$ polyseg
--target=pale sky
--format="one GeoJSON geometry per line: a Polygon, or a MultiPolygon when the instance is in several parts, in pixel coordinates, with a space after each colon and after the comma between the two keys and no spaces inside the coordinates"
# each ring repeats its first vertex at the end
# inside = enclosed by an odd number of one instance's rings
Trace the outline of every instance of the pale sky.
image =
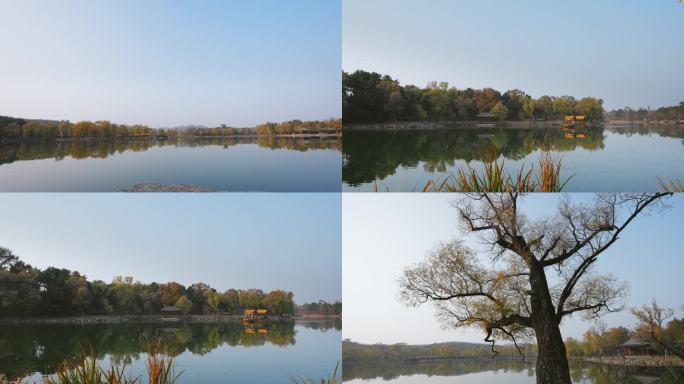
{"type": "Polygon", "coordinates": [[[0,34],[2,41],[0,68],[0,115],[38,119],[103,120],[127,124],[141,123],[156,127],[192,124],[250,126],[269,121],[327,119],[341,116],[341,0],[261,0],[257,1],[229,0],[186,1],[180,0],[121,1],[83,0],[46,1],[34,0],[0,0],[0,34]]]}
{"type": "Polygon", "coordinates": [[[459,89],[492,87],[502,92],[516,87],[535,97],[549,95],[596,96],[604,99],[606,108],[637,107],[657,107],[675,105],[684,100],[684,48],[684,4],[674,0],[601,0],[550,1],[540,0],[515,1],[505,0],[343,0],[343,69],[350,72],[359,69],[390,75],[404,84],[413,84],[423,88],[429,81],[446,81],[459,89]]]}
{"type": "MultiPolygon", "coordinates": [[[[404,193],[392,194],[349,193],[343,195],[343,286],[344,318],[343,337],[365,343],[396,343],[423,344],[452,341],[482,342],[484,335],[478,330],[443,330],[434,316],[433,306],[427,305],[417,308],[406,307],[398,301],[399,287],[397,281],[405,267],[424,260],[425,254],[438,242],[463,237],[460,232],[455,209],[451,205],[456,195],[404,193]]],[[[682,311],[684,284],[681,274],[684,269],[684,257],[679,241],[682,234],[681,223],[684,216],[684,195],[668,199],[672,207],[661,214],[655,213],[638,217],[615,244],[602,255],[596,265],[596,272],[610,273],[631,284],[631,293],[626,302],[627,310],[604,317],[608,326],[632,326],[636,323],[628,309],[648,303],[655,297],[661,306],[675,308],[679,317],[684,315],[682,311]]],[[[556,194],[536,194],[525,197],[523,208],[530,216],[552,213],[560,196],[556,194]]],[[[564,338],[570,337],[581,338],[582,333],[595,324],[581,320],[581,316],[575,316],[562,324],[561,330],[564,338]]],[[[573,198],[590,198],[590,195],[572,194],[573,198]]],[[[475,247],[478,242],[470,240],[468,244],[475,247]]]]}
{"type": "Polygon", "coordinates": [[[341,293],[341,197],[334,193],[289,193],[267,194],[252,193],[184,194],[93,194],[0,194],[0,245],[10,249],[24,261],[40,269],[50,266],[78,271],[92,280],[97,279],[110,282],[115,275],[132,276],[143,283],[175,281],[187,285],[203,281],[218,290],[259,288],[265,290],[283,289],[294,292],[296,303],[340,300],[341,293]]]}

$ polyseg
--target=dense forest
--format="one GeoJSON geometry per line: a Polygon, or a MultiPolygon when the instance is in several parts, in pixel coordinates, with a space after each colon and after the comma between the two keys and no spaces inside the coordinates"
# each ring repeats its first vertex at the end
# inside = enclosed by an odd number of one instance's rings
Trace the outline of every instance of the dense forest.
{"type": "Polygon", "coordinates": [[[509,90],[503,93],[491,88],[477,89],[459,89],[451,86],[446,82],[430,82],[424,89],[411,85],[400,85],[399,81],[385,75],[359,70],[353,73],[343,72],[343,120],[350,123],[373,123],[407,121],[470,121],[477,120],[480,113],[491,113],[496,119],[509,121],[537,119],[550,120],[560,120],[566,115],[585,115],[591,120],[601,120],[603,116],[603,100],[593,97],[586,97],[578,100],[571,96],[542,96],[536,99],[517,89],[509,90]]]}
{"type": "Polygon", "coordinates": [[[151,128],[144,125],[130,125],[114,124],[107,121],[82,121],[74,123],[67,121],[34,120],[0,116],[0,138],[28,140],[112,140],[139,139],[158,140],[244,136],[299,135],[339,134],[341,130],[341,119],[332,119],[320,121],[307,121],[295,120],[279,123],[266,123],[253,128],[237,128],[224,126],[212,128],[204,128],[192,127],[185,129],[177,129],[151,128]]]}
{"type": "MultiPolygon", "coordinates": [[[[196,283],[187,287],[177,282],[143,284],[135,281],[132,277],[115,277],[110,284],[98,280],[90,281],[83,275],[75,271],[51,267],[41,270],[23,262],[8,249],[0,247],[0,317],[23,317],[93,315],[146,315],[159,314],[162,306],[176,306],[184,315],[197,314],[241,314],[244,308],[264,308],[278,316],[296,315],[296,307],[293,293],[280,290],[265,292],[259,289],[242,290],[230,289],[220,292],[204,283],[196,283]]],[[[301,305],[305,314],[341,314],[341,303],[332,303],[321,302],[301,305]]]]}

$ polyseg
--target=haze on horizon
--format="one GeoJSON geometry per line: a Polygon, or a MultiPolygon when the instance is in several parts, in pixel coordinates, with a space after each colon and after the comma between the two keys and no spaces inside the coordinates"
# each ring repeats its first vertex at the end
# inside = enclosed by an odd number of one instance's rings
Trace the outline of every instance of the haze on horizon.
{"type": "MultiPolygon", "coordinates": [[[[424,260],[425,255],[440,241],[463,238],[467,245],[475,249],[479,246],[477,235],[462,235],[456,211],[451,204],[457,196],[410,193],[406,194],[371,194],[345,193],[343,197],[343,224],[342,262],[344,311],[343,337],[365,344],[384,343],[426,344],[457,341],[483,343],[485,332],[476,328],[444,329],[434,315],[434,308],[429,304],[416,308],[407,307],[400,302],[398,279],[405,268],[424,260]]],[[[662,307],[674,309],[678,318],[684,316],[681,273],[684,268],[684,259],[678,240],[681,236],[680,220],[684,212],[684,195],[676,194],[665,201],[672,207],[661,212],[656,211],[637,217],[621,235],[619,240],[595,263],[596,273],[612,273],[618,280],[628,282],[631,288],[622,311],[602,317],[608,327],[624,326],[631,329],[637,321],[628,309],[650,303],[655,298],[662,307]]],[[[526,195],[522,201],[522,212],[532,218],[554,213],[562,194],[536,194],[526,195]]],[[[562,322],[561,329],[563,338],[581,339],[583,333],[595,324],[576,314],[562,322]]],[[[574,201],[589,201],[593,194],[570,194],[574,201]]],[[[489,258],[483,258],[483,265],[489,265],[489,258]]]]}
{"type": "Polygon", "coordinates": [[[545,95],[556,96],[569,95],[578,98],[592,96],[603,98],[605,109],[673,106],[684,100],[684,50],[681,45],[684,34],[684,4],[675,0],[650,1],[628,0],[553,2],[538,0],[515,2],[503,0],[469,1],[435,0],[429,2],[418,0],[344,0],[342,8],[343,70],[349,72],[361,69],[392,76],[404,85],[423,87],[430,81],[447,81],[451,86],[462,89],[491,87],[502,92],[517,88],[536,98],[545,95]]]}
{"type": "Polygon", "coordinates": [[[21,194],[4,194],[0,200],[0,247],[8,248],[23,261],[41,269],[52,266],[77,271],[91,279],[109,282],[116,276],[130,276],[143,283],[176,281],[186,286],[202,281],[221,292],[231,288],[293,291],[296,303],[340,300],[341,296],[341,210],[339,194],[280,193],[276,194],[247,193],[211,194],[92,194],[21,194]]]}
{"type": "Polygon", "coordinates": [[[74,0],[56,2],[0,0],[0,34],[4,37],[0,65],[0,115],[33,119],[64,120],[106,120],[120,124],[143,124],[155,127],[193,125],[246,127],[268,122],[278,122],[295,119],[316,120],[340,117],[341,1],[293,0],[289,1],[267,0],[257,2],[209,0],[201,2],[124,0],[115,2],[74,0]]]}

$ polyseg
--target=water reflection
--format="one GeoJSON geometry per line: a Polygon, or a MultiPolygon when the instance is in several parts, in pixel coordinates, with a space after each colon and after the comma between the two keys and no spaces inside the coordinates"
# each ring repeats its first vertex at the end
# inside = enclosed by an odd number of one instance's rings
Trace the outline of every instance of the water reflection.
{"type": "MultiPolygon", "coordinates": [[[[525,364],[519,361],[482,359],[478,360],[471,359],[437,363],[424,363],[408,364],[404,362],[387,363],[367,362],[361,363],[345,361],[343,369],[343,381],[380,379],[391,382],[403,376],[434,376],[453,377],[467,375],[475,376],[482,375],[482,383],[490,382],[491,377],[484,374],[490,372],[505,373],[507,378],[518,378],[517,382],[525,382],[534,383],[535,370],[533,365],[525,364]]],[[[591,384],[625,384],[650,383],[669,384],[684,383],[684,368],[667,368],[625,367],[571,362],[571,375],[573,382],[591,384]]],[[[416,378],[415,382],[421,382],[421,378],[416,378]]]]}
{"type": "MultiPolygon", "coordinates": [[[[523,161],[529,166],[538,161],[538,151],[546,151],[556,153],[563,157],[564,167],[582,175],[573,179],[571,185],[591,184],[596,180],[603,180],[604,186],[586,185],[594,190],[610,190],[611,182],[621,187],[625,180],[643,184],[638,190],[655,188],[658,176],[678,178],[667,164],[679,161],[683,147],[672,148],[673,137],[684,143],[684,126],[668,125],[651,126],[637,125],[621,126],[594,126],[575,131],[570,131],[557,128],[461,128],[419,131],[349,131],[344,133],[342,180],[349,187],[369,187],[369,183],[392,176],[413,182],[420,187],[428,180],[438,178],[434,173],[454,172],[456,168],[471,162],[481,163],[496,160],[499,156],[510,164],[523,161]],[[661,173],[654,174],[650,168],[648,176],[645,167],[662,169],[661,173]],[[643,157],[635,156],[634,150],[642,151],[643,157]],[[618,174],[613,169],[621,169],[618,174]]],[[[382,184],[391,190],[394,179],[382,184]]]]}
{"type": "Polygon", "coordinates": [[[219,146],[227,148],[243,144],[256,144],[260,147],[274,149],[285,149],[302,152],[311,150],[324,149],[341,151],[341,142],[338,138],[330,137],[301,137],[297,138],[268,136],[261,136],[257,137],[246,137],[203,139],[179,141],[172,140],[160,141],[101,141],[67,142],[44,141],[38,142],[12,142],[0,143],[0,165],[19,161],[45,159],[61,160],[67,157],[78,159],[96,158],[105,159],[112,155],[127,152],[143,152],[154,147],[188,147],[219,146]]]}
{"type": "MultiPolygon", "coordinates": [[[[52,373],[52,369],[65,360],[76,357],[82,347],[92,347],[98,356],[108,355],[113,361],[121,363],[137,360],[148,350],[150,345],[161,342],[169,355],[176,356],[189,351],[192,355],[203,356],[222,346],[249,348],[273,345],[280,348],[290,347],[296,344],[297,329],[293,321],[270,322],[256,328],[244,326],[239,320],[213,323],[134,323],[78,325],[33,324],[29,325],[0,325],[0,372],[11,378],[29,372],[52,373]]],[[[341,331],[341,320],[296,323],[297,327],[302,327],[324,333],[331,330],[341,331]]]]}
{"type": "Polygon", "coordinates": [[[493,161],[500,155],[507,159],[518,160],[540,149],[547,151],[572,151],[579,147],[591,151],[604,149],[603,127],[586,129],[585,137],[580,139],[566,139],[564,131],[544,129],[505,129],[489,128],[446,130],[436,130],[415,132],[401,131],[392,133],[384,132],[345,132],[343,151],[343,181],[350,185],[355,186],[392,175],[398,167],[415,167],[422,163],[426,172],[444,172],[455,165],[454,160],[477,161],[493,161]]]}

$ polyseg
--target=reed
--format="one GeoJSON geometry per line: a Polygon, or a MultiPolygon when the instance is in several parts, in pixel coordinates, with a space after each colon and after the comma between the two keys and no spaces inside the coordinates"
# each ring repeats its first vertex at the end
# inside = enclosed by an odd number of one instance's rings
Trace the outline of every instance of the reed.
{"type": "Polygon", "coordinates": [[[91,346],[90,356],[81,348],[80,357],[75,361],[62,363],[58,368],[54,376],[43,379],[43,384],[101,384],[106,383],[104,372],[97,364],[97,356],[91,346]]]}
{"type": "Polygon", "coordinates": [[[684,184],[679,180],[668,179],[664,179],[658,178],[658,182],[660,186],[661,189],[665,192],[684,192],[684,184]]]}
{"type": "MultiPolygon", "coordinates": [[[[339,366],[339,362],[338,362],[332,374],[327,378],[321,378],[320,384],[341,384],[342,382],[341,378],[338,373],[339,366]]],[[[308,379],[302,379],[298,380],[293,377],[292,380],[295,384],[315,384],[314,380],[308,379]]]]}
{"type": "Polygon", "coordinates": [[[160,353],[161,347],[157,346],[150,349],[148,353],[146,367],[147,365],[148,379],[148,384],[176,384],[182,372],[175,374],[174,369],[173,358],[160,353]]]}
{"type": "Polygon", "coordinates": [[[563,190],[567,183],[571,180],[574,175],[570,176],[564,180],[560,178],[562,163],[562,159],[556,159],[548,153],[543,153],[539,159],[539,173],[536,175],[538,188],[537,188],[539,192],[559,192],[563,190]]]}
{"type": "Polygon", "coordinates": [[[561,180],[562,159],[554,157],[547,153],[543,153],[540,157],[538,163],[539,171],[532,166],[528,169],[523,165],[517,174],[512,175],[506,170],[504,161],[495,160],[485,163],[484,172],[480,172],[469,166],[465,168],[459,168],[456,173],[448,176],[440,183],[430,180],[423,189],[424,192],[561,192],[573,176],[561,180]]]}
{"type": "MultiPolygon", "coordinates": [[[[62,363],[56,370],[54,376],[42,378],[42,384],[141,384],[141,377],[126,376],[126,365],[118,366],[113,365],[107,370],[100,367],[97,361],[97,356],[91,346],[90,353],[86,353],[82,348],[79,356],[76,360],[62,363]]],[[[173,358],[162,353],[163,349],[158,345],[149,348],[146,364],[148,375],[148,384],[177,384],[182,372],[175,374],[173,358]]],[[[23,382],[23,378],[17,378],[13,383],[18,384],[23,382]]]]}

